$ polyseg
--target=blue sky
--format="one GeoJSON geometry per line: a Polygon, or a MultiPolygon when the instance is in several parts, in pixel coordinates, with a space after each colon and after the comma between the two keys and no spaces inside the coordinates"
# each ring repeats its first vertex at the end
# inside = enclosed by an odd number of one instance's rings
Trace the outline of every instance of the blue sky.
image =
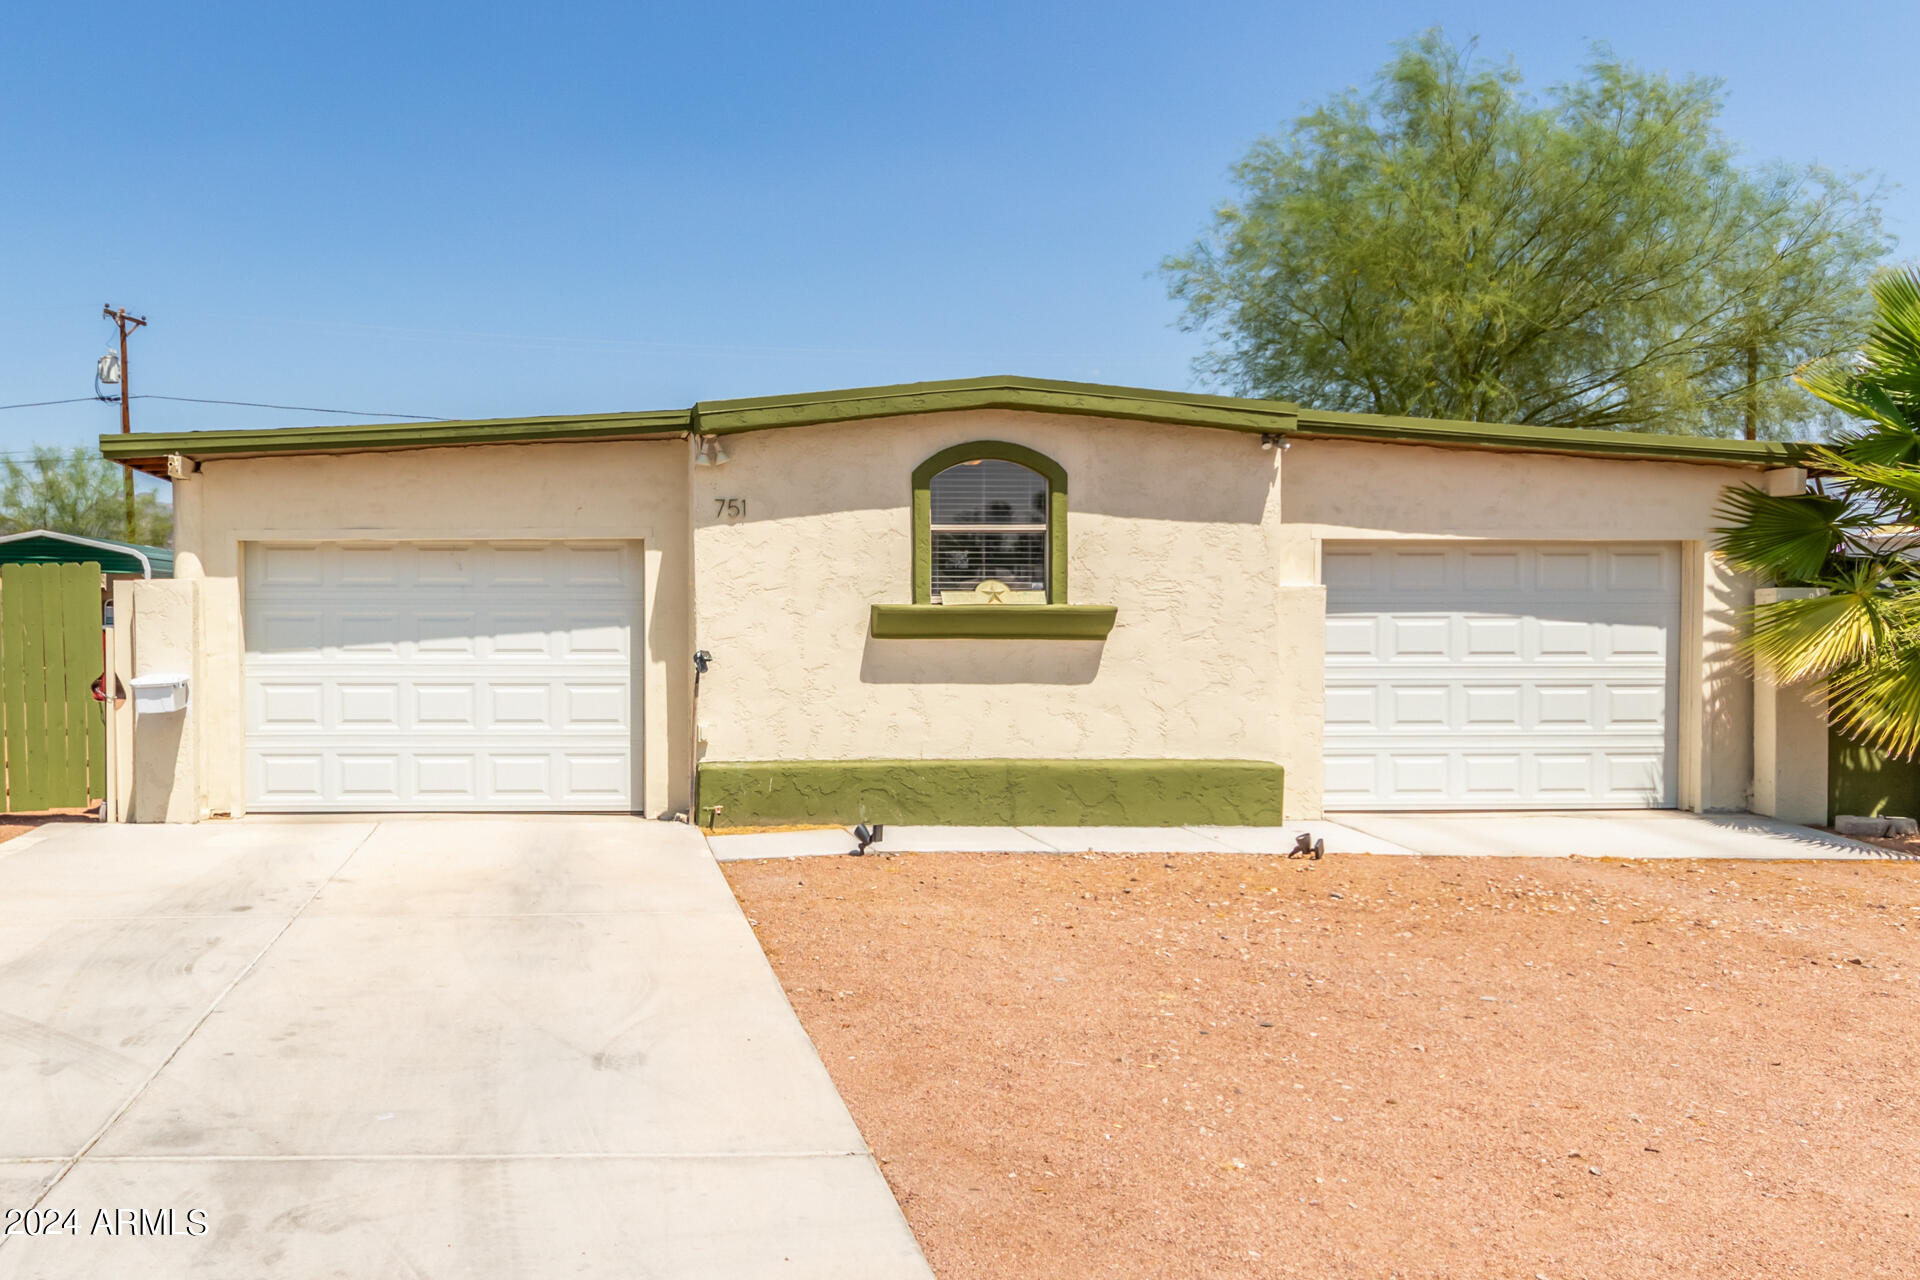
{"type": "MultiPolygon", "coordinates": [[[[1887,216],[1908,257],[1920,252],[1920,105],[1872,51],[1920,48],[1920,5],[1863,0],[1842,21],[1811,21],[1805,4],[1622,3],[1062,4],[1029,1],[958,6],[796,4],[15,6],[0,75],[0,404],[84,395],[110,330],[98,308],[121,302],[152,320],[134,339],[135,391],[461,418],[681,406],[698,399],[996,373],[1188,388],[1197,341],[1181,332],[1154,265],[1200,232],[1246,145],[1340,88],[1365,83],[1396,42],[1432,25],[1516,59],[1536,85],[1573,75],[1596,38],[1645,67],[1725,79],[1728,131],[1750,155],[1877,171],[1894,185],[1887,216]]],[[[89,404],[0,413],[0,449],[81,442],[118,425],[113,407],[89,404]]],[[[345,421],[339,416],[135,401],[137,428],[178,429],[345,421]]]]}

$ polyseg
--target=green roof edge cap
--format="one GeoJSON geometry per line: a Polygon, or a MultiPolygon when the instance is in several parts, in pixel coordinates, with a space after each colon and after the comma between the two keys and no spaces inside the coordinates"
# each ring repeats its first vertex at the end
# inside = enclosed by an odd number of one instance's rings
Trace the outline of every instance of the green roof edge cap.
{"type": "Polygon", "coordinates": [[[1802,442],[1753,441],[1582,428],[1415,418],[1302,410],[1296,430],[1302,436],[1512,450],[1560,452],[1639,459],[1732,463],[1738,465],[1781,466],[1798,464],[1810,446],[1802,442]]]}
{"type": "Polygon", "coordinates": [[[689,431],[691,416],[687,410],[568,416],[441,421],[437,422],[155,433],[107,434],[100,436],[101,453],[113,461],[177,453],[198,458],[237,454],[348,452],[486,444],[535,443],[673,435],[689,431]]]}
{"type": "Polygon", "coordinates": [[[1288,402],[1008,376],[999,376],[700,402],[687,409],[584,415],[285,428],[101,435],[101,453],[115,461],[150,462],[173,452],[196,458],[667,437],[687,432],[717,435],[957,411],[1014,410],[1274,434],[1441,446],[1582,454],[1591,456],[1763,466],[1798,465],[1810,446],[1797,442],[1763,442],[1548,426],[1451,421],[1303,409],[1288,402]]]}
{"type": "Polygon", "coordinates": [[[719,435],[786,427],[965,410],[1004,409],[1188,425],[1255,433],[1289,431],[1300,413],[1296,406],[1280,401],[1239,399],[1193,393],[1001,376],[975,379],[892,385],[803,394],[702,402],[695,406],[696,431],[719,435]]]}

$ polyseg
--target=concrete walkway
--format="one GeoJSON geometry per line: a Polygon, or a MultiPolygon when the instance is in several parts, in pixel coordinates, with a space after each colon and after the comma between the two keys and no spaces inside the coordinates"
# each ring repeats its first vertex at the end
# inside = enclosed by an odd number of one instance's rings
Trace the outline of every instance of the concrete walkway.
{"type": "Polygon", "coordinates": [[[449,821],[247,822],[186,827],[59,827],[0,847],[0,1205],[59,1210],[60,1235],[0,1239],[0,1274],[41,1277],[828,1277],[929,1279],[930,1273],[884,1181],[696,831],[637,819],[483,819],[449,821]],[[149,1235],[116,1214],[145,1212],[155,1230],[170,1209],[171,1237],[149,1235]]]}
{"type": "MultiPolygon", "coordinates": [[[[912,852],[1109,853],[1224,852],[1283,854],[1292,849],[1301,832],[1324,842],[1327,852],[1411,855],[1416,851],[1334,821],[1310,821],[1274,827],[1191,826],[1185,827],[1031,827],[885,826],[885,839],[870,846],[870,852],[884,854],[912,852]]],[[[718,861],[845,855],[857,846],[847,827],[823,829],[708,836],[708,843],[718,861]]]]}
{"type": "Polygon", "coordinates": [[[1376,838],[1401,843],[1431,855],[1621,858],[1629,859],[1840,860],[1910,860],[1910,856],[1815,829],[1750,814],[1696,814],[1673,811],[1627,810],[1604,812],[1544,813],[1350,813],[1340,815],[1341,821],[1376,838]]]}
{"type": "MultiPolygon", "coordinates": [[[[1908,860],[1910,856],[1820,831],[1750,814],[1700,815],[1670,811],[1637,810],[1565,813],[1342,813],[1329,820],[1270,827],[885,827],[885,838],[869,852],[1152,853],[1195,852],[1288,853],[1302,831],[1323,842],[1328,853],[1398,856],[1488,856],[1782,860],[1908,860]]],[[[718,861],[846,855],[856,843],[844,827],[819,830],[708,836],[708,842],[718,861]]]]}

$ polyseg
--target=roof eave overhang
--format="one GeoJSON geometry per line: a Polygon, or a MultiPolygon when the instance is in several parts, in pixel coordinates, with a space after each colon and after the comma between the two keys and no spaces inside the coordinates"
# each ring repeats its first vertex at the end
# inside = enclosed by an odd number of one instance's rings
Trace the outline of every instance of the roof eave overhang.
{"type": "Polygon", "coordinates": [[[100,436],[101,453],[108,459],[157,477],[167,476],[167,457],[177,455],[198,461],[255,457],[401,451],[492,444],[528,444],[671,438],[688,433],[691,423],[690,410],[561,417],[479,420],[367,426],[339,426],[238,431],[114,434],[100,436]]]}
{"type": "Polygon", "coordinates": [[[1295,434],[1299,437],[1512,452],[1571,454],[1593,458],[1769,468],[1802,465],[1808,445],[1795,442],[1750,441],[1605,430],[1380,417],[1372,415],[1302,412],[1295,434]]]}

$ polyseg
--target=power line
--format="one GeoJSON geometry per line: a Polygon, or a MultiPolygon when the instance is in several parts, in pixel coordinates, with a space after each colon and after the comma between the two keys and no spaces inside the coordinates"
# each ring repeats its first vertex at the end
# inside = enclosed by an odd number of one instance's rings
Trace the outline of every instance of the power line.
{"type": "MultiPolygon", "coordinates": [[[[425,421],[446,421],[445,415],[426,415],[346,410],[342,409],[172,396],[138,392],[132,399],[156,399],[179,402],[320,413],[377,418],[406,419],[425,421]]],[[[0,405],[0,411],[81,403],[96,401],[116,403],[116,398],[94,396],[67,399],[0,405]]]]}
{"type": "Polygon", "coordinates": [[[427,421],[447,421],[443,415],[424,415],[346,410],[340,409],[196,398],[140,393],[132,398],[147,398],[190,403],[262,408],[382,418],[400,418],[427,421]]]}
{"type": "Polygon", "coordinates": [[[0,405],[0,410],[7,410],[70,404],[98,400],[112,402],[110,398],[95,396],[5,405],[0,405]]]}

